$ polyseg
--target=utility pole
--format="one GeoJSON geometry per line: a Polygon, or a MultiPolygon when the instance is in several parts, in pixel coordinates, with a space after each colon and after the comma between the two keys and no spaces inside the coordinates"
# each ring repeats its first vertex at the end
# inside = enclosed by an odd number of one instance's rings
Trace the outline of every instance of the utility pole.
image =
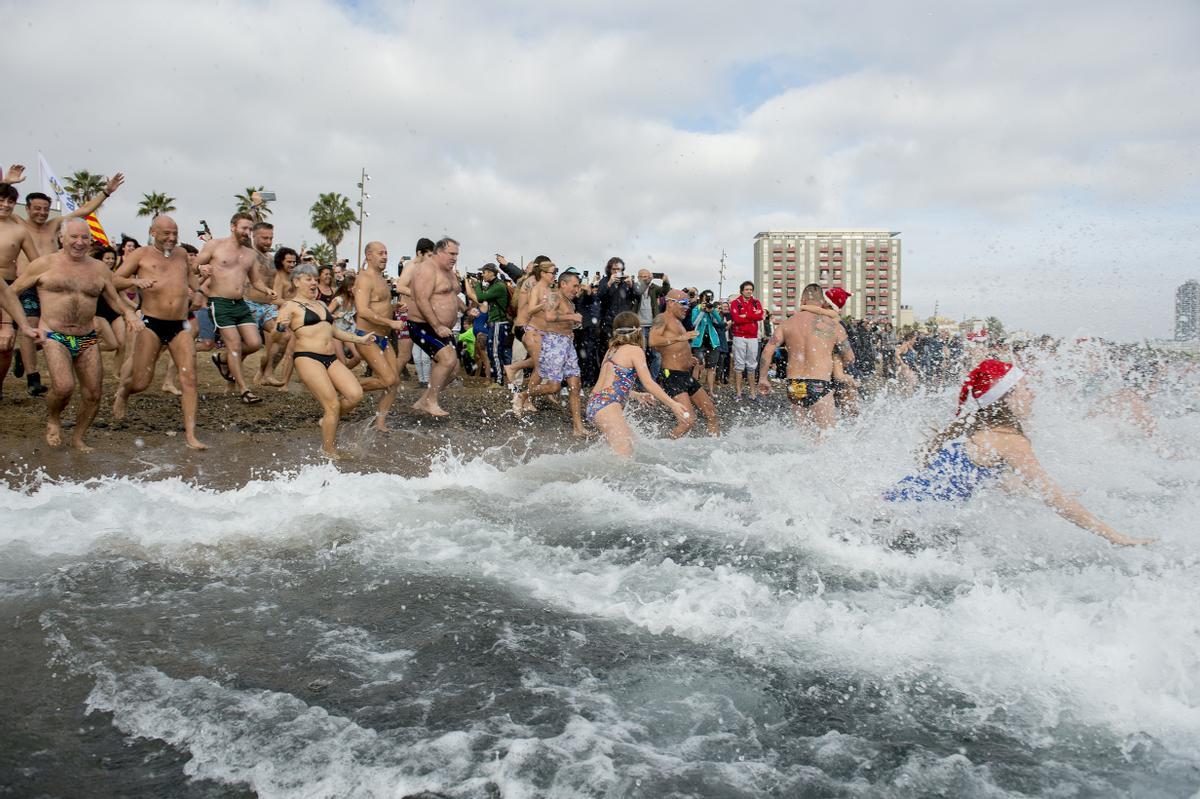
{"type": "Polygon", "coordinates": [[[356,185],[360,190],[360,198],[358,202],[358,247],[357,258],[354,268],[355,272],[360,271],[362,264],[363,230],[363,223],[364,217],[369,217],[369,213],[365,211],[365,200],[370,199],[370,195],[365,191],[365,183],[372,179],[366,171],[364,166],[361,171],[360,180],[356,185]]]}
{"type": "Polygon", "coordinates": [[[723,301],[725,296],[723,288],[726,274],[726,252],[723,248],[720,261],[719,279],[718,302],[723,301]]]}

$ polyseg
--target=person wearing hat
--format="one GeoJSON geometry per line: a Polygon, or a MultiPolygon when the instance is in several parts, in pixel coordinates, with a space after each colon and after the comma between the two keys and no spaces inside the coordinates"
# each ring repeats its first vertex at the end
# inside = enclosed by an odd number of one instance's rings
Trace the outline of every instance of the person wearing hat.
{"type": "Polygon", "coordinates": [[[1020,367],[995,359],[987,359],[971,370],[960,391],[957,419],[934,437],[923,452],[922,469],[918,474],[906,477],[883,495],[886,501],[966,501],[982,484],[995,483],[1007,488],[1021,486],[1039,496],[1048,506],[1065,519],[1116,544],[1128,546],[1152,543],[1153,539],[1125,537],[1096,517],[1057,484],[1042,467],[1022,426],[1030,414],[1034,395],[1020,367]]]}
{"type": "Polygon", "coordinates": [[[838,355],[844,364],[850,364],[855,359],[846,332],[838,317],[850,294],[840,287],[826,289],[815,283],[805,287],[801,295],[801,305],[798,312],[776,327],[763,350],[760,361],[759,393],[766,396],[771,390],[768,370],[777,347],[786,346],[788,354],[787,373],[787,388],[796,421],[802,426],[814,426],[821,430],[830,429],[836,422],[836,410],[832,388],[834,354],[838,355]]]}
{"type": "Polygon", "coordinates": [[[509,293],[506,284],[498,278],[499,270],[496,264],[490,262],[483,265],[480,271],[481,280],[468,282],[468,293],[478,304],[487,303],[487,350],[493,380],[500,385],[504,384],[504,366],[511,364],[512,352],[512,341],[510,333],[510,321],[508,317],[509,293]]]}

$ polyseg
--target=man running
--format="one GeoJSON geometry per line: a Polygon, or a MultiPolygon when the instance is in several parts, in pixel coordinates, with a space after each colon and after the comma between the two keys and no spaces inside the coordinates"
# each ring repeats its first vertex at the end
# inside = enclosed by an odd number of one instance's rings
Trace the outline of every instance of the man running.
{"type": "Polygon", "coordinates": [[[275,291],[263,281],[261,271],[256,268],[258,254],[251,246],[252,217],[243,211],[232,215],[229,237],[207,241],[196,262],[202,270],[207,266],[210,281],[208,291],[209,307],[225,348],[226,358],[217,353],[212,354],[213,363],[228,382],[235,385],[244,404],[256,404],[263,400],[248,389],[243,373],[244,358],[259,350],[262,343],[256,318],[243,298],[243,289],[248,280],[257,291],[274,302],[275,291]]]}
{"type": "Polygon", "coordinates": [[[541,317],[542,324],[541,353],[538,363],[540,383],[527,389],[525,397],[512,403],[518,417],[527,403],[535,397],[556,394],[565,381],[569,392],[569,406],[572,419],[573,435],[583,437],[588,435],[582,423],[580,370],[574,346],[574,330],[582,324],[582,315],[575,312],[574,301],[580,290],[580,275],[569,270],[560,277],[557,290],[551,290],[544,301],[541,317]]]}
{"type": "Polygon", "coordinates": [[[102,363],[94,326],[97,298],[103,295],[112,308],[121,310],[131,335],[143,329],[142,320],[114,287],[111,272],[103,263],[89,256],[92,243],[90,229],[83,219],[71,218],[62,226],[63,250],[37,258],[14,284],[13,290],[18,292],[32,287],[37,289],[42,310],[41,324],[43,347],[51,380],[47,403],[48,417],[45,438],[50,447],[62,445],[61,414],[69,402],[78,383],[81,389],[71,446],[82,451],[91,451],[82,441],[99,408],[102,383],[102,363]]]}
{"type": "Polygon", "coordinates": [[[163,347],[167,348],[177,369],[186,444],[193,449],[202,450],[208,448],[194,435],[197,406],[197,389],[195,371],[195,345],[188,322],[188,316],[195,296],[195,306],[200,307],[199,278],[189,267],[187,251],[178,246],[178,226],[169,216],[161,215],[153,220],[150,231],[151,239],[148,245],[140,248],[126,258],[117,273],[120,277],[145,279],[153,282],[141,289],[142,310],[145,328],[129,338],[132,345],[131,356],[125,360],[111,415],[118,421],[125,417],[128,397],[146,390],[153,378],[157,361],[163,347]]]}
{"type": "Polygon", "coordinates": [[[681,322],[688,314],[690,302],[685,293],[679,290],[670,290],[667,295],[666,309],[654,319],[649,336],[649,345],[660,353],[662,364],[662,376],[659,382],[664,391],[689,412],[680,418],[670,434],[671,438],[679,438],[687,434],[694,424],[696,417],[693,406],[704,415],[709,435],[720,436],[720,428],[714,403],[693,374],[693,369],[699,362],[692,353],[691,342],[699,333],[695,330],[687,331],[681,322]]]}
{"type": "Polygon", "coordinates": [[[415,267],[412,282],[413,303],[409,307],[408,330],[415,346],[419,347],[431,357],[432,365],[429,386],[412,407],[436,417],[444,417],[450,414],[441,408],[438,401],[439,391],[450,383],[460,367],[451,329],[459,315],[458,280],[455,269],[459,252],[459,241],[445,236],[435,244],[433,255],[415,267]]]}
{"type": "MultiPolygon", "coordinates": [[[[75,209],[53,220],[49,218],[53,198],[41,192],[32,192],[26,195],[27,219],[16,218],[32,235],[40,255],[44,255],[59,251],[59,230],[62,223],[71,218],[83,218],[99,209],[105,200],[123,184],[124,176],[117,172],[106,184],[100,193],[75,209]]],[[[37,357],[38,348],[34,342],[24,337],[20,340],[20,355],[30,395],[37,397],[46,393],[46,388],[41,383],[37,357]]],[[[27,290],[21,298],[23,307],[31,327],[37,327],[40,314],[37,291],[27,290]]],[[[19,259],[18,274],[30,264],[31,260],[19,259]]],[[[0,382],[5,375],[0,371],[0,382]]]]}
{"type": "Polygon", "coordinates": [[[359,354],[371,368],[372,376],[361,381],[363,392],[384,391],[377,408],[374,425],[377,430],[387,431],[386,417],[398,391],[397,353],[390,338],[393,331],[399,332],[405,329],[405,323],[393,318],[391,284],[384,276],[388,255],[387,247],[379,241],[371,241],[365,247],[365,267],[356,278],[354,290],[356,336],[371,336],[371,343],[355,345],[359,354]]]}
{"type": "MultiPolygon", "coordinates": [[[[19,195],[15,187],[7,183],[0,183],[0,277],[5,285],[4,292],[9,293],[8,287],[16,281],[19,255],[24,255],[29,262],[37,260],[40,254],[35,239],[26,226],[13,214],[19,195]]],[[[11,364],[16,343],[17,322],[24,319],[22,331],[33,330],[23,310],[18,314],[13,313],[7,303],[4,314],[0,316],[0,391],[11,364]]],[[[25,337],[32,339],[37,338],[25,332],[25,337]]],[[[29,386],[31,394],[34,389],[32,381],[29,386]]],[[[20,308],[19,299],[16,307],[20,308]]]]}
{"type": "Polygon", "coordinates": [[[254,224],[251,232],[252,246],[256,254],[255,268],[263,285],[269,286],[273,294],[259,290],[251,282],[245,286],[243,297],[252,313],[258,326],[260,335],[265,345],[256,376],[254,380],[254,385],[281,386],[282,382],[275,378],[271,366],[279,346],[281,337],[277,330],[276,321],[281,300],[275,287],[276,271],[271,254],[274,236],[274,228],[270,222],[260,221],[254,224]]]}
{"type": "Polygon", "coordinates": [[[817,306],[818,310],[802,309],[775,328],[763,351],[760,361],[759,392],[765,396],[771,391],[768,370],[777,347],[786,346],[788,353],[787,377],[788,393],[797,423],[803,426],[815,425],[819,430],[827,430],[836,423],[832,380],[833,372],[833,356],[836,351],[846,366],[854,361],[854,356],[848,342],[847,333],[836,315],[851,295],[839,286],[824,290],[818,283],[805,286],[801,296],[801,306],[817,306]],[[831,309],[822,313],[819,307],[823,304],[831,309]]]}

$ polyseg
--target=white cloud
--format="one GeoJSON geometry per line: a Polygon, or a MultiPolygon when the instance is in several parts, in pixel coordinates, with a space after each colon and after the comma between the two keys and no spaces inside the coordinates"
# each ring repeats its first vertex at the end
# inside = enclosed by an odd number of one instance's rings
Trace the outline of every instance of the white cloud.
{"type": "Polygon", "coordinates": [[[212,3],[6,4],[15,34],[5,48],[7,122],[0,157],[32,164],[40,148],[59,171],[124,169],[129,182],[101,214],[110,230],[144,234],[145,222],[132,215],[141,192],[162,191],[177,197],[183,231],[203,216],[220,231],[234,193],[259,182],[276,191],[277,242],[314,241],[306,210],[320,191],[354,192],[360,166],[373,174],[366,235],[405,253],[419,236],[450,233],[462,239],[465,264],[481,263],[497,250],[595,268],[613,253],[653,262],[681,282],[713,284],[720,250],[729,250],[731,281],[749,274],[752,236],[767,227],[868,225],[905,231],[905,299],[927,314],[935,300],[954,313],[996,314],[1024,326],[1068,333],[1079,327],[1126,337],[1167,333],[1173,286],[1200,271],[1188,242],[1196,236],[1200,61],[1191,41],[1200,13],[1191,3],[1158,3],[1151,10],[1105,3],[1032,4],[736,4],[469,2],[340,5],[314,0],[293,3],[230,0],[212,3]],[[1030,301],[1025,286],[1033,278],[1074,284],[1057,302],[1030,301]],[[1122,297],[1107,318],[1094,311],[1118,290],[1122,297]],[[752,78],[761,97],[738,94],[752,78]]]}

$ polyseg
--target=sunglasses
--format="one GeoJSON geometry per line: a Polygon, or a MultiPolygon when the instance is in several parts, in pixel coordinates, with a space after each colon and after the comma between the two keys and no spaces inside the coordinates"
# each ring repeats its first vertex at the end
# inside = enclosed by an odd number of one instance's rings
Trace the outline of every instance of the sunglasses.
{"type": "Polygon", "coordinates": [[[684,307],[688,307],[691,303],[691,301],[687,299],[668,299],[669,302],[673,302],[678,304],[684,307]]]}

